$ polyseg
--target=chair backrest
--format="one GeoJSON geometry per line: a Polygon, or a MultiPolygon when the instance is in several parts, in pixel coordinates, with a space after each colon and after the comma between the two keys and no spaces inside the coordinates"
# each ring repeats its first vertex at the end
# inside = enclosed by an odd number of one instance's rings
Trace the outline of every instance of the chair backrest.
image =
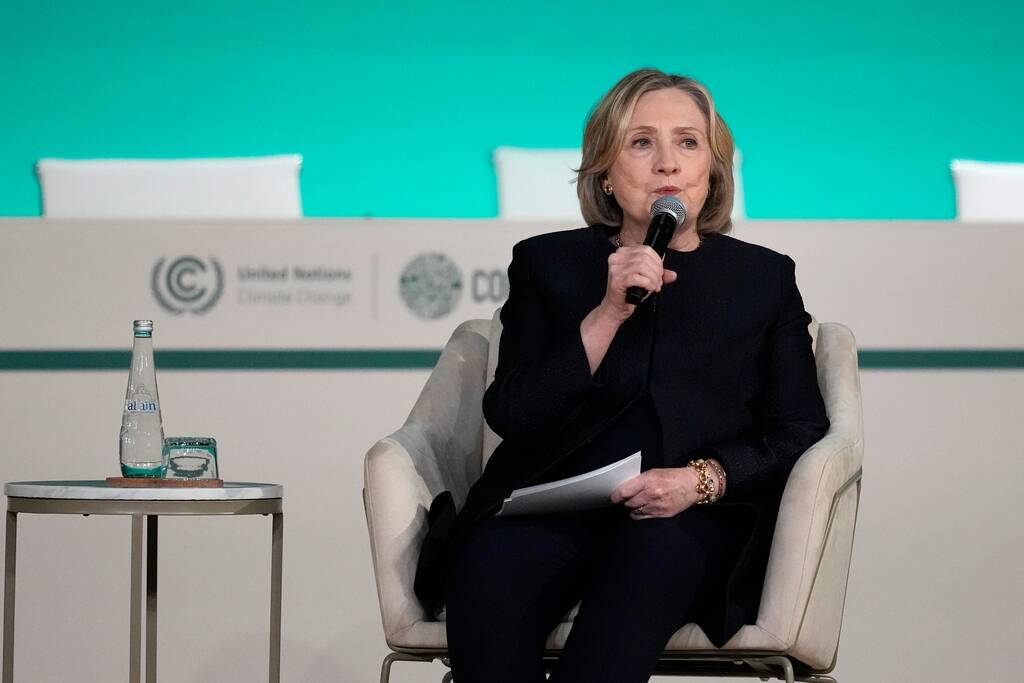
{"type": "Polygon", "coordinates": [[[574,224],[583,224],[574,182],[576,175],[575,169],[581,165],[581,151],[577,149],[528,149],[509,147],[499,147],[494,150],[493,158],[498,184],[499,206],[499,218],[506,219],[544,220],[562,220],[574,224]]]}
{"type": "MultiPolygon", "coordinates": [[[[497,147],[492,156],[498,182],[499,206],[499,217],[503,219],[536,220],[562,220],[572,224],[583,224],[574,180],[582,158],[580,149],[529,149],[510,147],[497,147]]],[[[741,172],[742,154],[735,150],[733,172],[735,188],[732,219],[741,219],[745,217],[744,197],[741,172]]]]}
{"type": "Polygon", "coordinates": [[[734,192],[733,204],[731,214],[732,220],[741,220],[746,218],[745,207],[745,199],[742,178],[742,167],[743,157],[740,149],[734,149],[733,168],[734,192]]]}
{"type": "Polygon", "coordinates": [[[950,164],[956,190],[957,219],[964,221],[1015,221],[1024,220],[1024,163],[992,163],[975,161],[955,160],[950,164]]]}
{"type": "MultiPolygon", "coordinates": [[[[500,318],[501,306],[495,312],[492,318],[489,337],[488,360],[486,372],[485,387],[493,381],[498,357],[499,344],[502,331],[502,324],[500,318]]],[[[501,437],[492,431],[484,419],[481,460],[481,472],[486,465],[490,457],[501,442],[501,437]]]]}
{"type": "Polygon", "coordinates": [[[44,216],[65,218],[162,219],[296,219],[302,216],[299,176],[303,159],[298,155],[243,158],[150,160],[140,159],[105,159],[83,160],[41,159],[36,166],[41,185],[44,216]]]}

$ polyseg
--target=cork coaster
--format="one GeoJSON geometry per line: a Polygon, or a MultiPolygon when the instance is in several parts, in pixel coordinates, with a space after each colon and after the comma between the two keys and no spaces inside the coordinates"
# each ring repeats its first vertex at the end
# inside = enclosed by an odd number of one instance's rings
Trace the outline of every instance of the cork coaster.
{"type": "Polygon", "coordinates": [[[192,480],[184,479],[142,478],[107,477],[105,481],[109,485],[118,487],[135,488],[222,488],[224,483],[222,479],[196,479],[192,480]]]}

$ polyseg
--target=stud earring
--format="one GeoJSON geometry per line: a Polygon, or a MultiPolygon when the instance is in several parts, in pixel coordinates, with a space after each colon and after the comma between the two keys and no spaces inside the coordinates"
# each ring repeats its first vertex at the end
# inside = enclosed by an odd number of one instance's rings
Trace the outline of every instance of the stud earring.
{"type": "Polygon", "coordinates": [[[606,195],[612,195],[613,192],[613,188],[610,182],[603,185],[603,190],[606,195]]]}

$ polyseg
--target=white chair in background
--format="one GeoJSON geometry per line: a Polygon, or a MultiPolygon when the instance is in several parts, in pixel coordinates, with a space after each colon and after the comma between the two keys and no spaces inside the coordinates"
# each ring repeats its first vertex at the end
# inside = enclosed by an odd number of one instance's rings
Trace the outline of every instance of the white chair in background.
{"type": "Polygon", "coordinates": [[[583,221],[574,182],[577,168],[581,165],[581,151],[577,149],[527,149],[511,147],[499,147],[494,150],[493,159],[498,180],[499,208],[499,217],[503,219],[524,220],[562,220],[573,225],[582,225],[583,221]]]}
{"type": "Polygon", "coordinates": [[[996,163],[962,160],[955,160],[950,164],[956,190],[957,219],[963,221],[1024,221],[1024,163],[996,163]]]}
{"type": "MultiPolygon", "coordinates": [[[[575,184],[576,170],[581,164],[581,149],[529,149],[510,147],[497,147],[493,156],[498,181],[499,217],[503,219],[524,220],[559,220],[576,225],[583,225],[575,184]]],[[[733,220],[745,218],[741,173],[742,154],[737,149],[734,155],[734,171],[735,191],[732,215],[733,220]]]]}
{"type": "Polygon", "coordinates": [[[300,154],[244,158],[175,159],[104,159],[82,160],[41,159],[36,166],[41,185],[44,217],[52,218],[173,219],[293,219],[302,217],[299,177],[302,161],[300,154]]]}
{"type": "Polygon", "coordinates": [[[734,149],[733,162],[734,195],[731,216],[733,221],[746,219],[745,208],[745,202],[742,178],[742,164],[743,158],[740,149],[734,149]]]}

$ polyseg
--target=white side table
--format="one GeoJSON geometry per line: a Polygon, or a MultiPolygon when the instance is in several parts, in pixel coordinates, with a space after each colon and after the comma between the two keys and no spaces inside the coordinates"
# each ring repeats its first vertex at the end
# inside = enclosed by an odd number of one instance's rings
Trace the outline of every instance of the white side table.
{"type": "Polygon", "coordinates": [[[129,683],[141,683],[141,673],[143,620],[146,632],[145,665],[147,683],[156,683],[158,517],[162,515],[190,516],[199,515],[272,515],[272,548],[271,567],[269,679],[271,683],[280,682],[282,548],[283,540],[283,487],[276,484],[250,483],[225,483],[224,488],[126,488],[112,486],[103,481],[40,481],[7,483],[4,490],[8,500],[6,528],[3,658],[2,683],[13,683],[17,517],[19,513],[43,514],[128,515],[132,516],[129,670],[129,683]],[[144,569],[146,577],[145,616],[142,605],[142,579],[144,569]],[[145,560],[142,552],[145,536],[145,560]]]}

